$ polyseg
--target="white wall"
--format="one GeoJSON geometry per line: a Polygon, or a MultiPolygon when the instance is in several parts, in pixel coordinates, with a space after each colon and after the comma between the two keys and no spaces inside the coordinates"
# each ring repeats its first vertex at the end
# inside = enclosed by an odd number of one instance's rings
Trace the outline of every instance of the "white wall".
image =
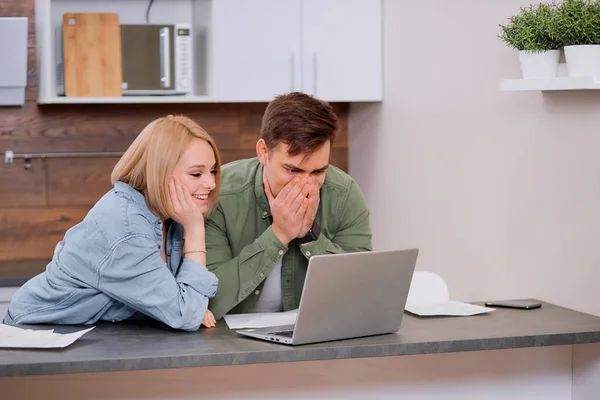
{"type": "Polygon", "coordinates": [[[499,92],[498,83],[501,78],[519,77],[518,55],[497,39],[498,25],[522,6],[532,2],[526,0],[385,0],[385,100],[382,104],[354,105],[351,110],[349,168],[364,191],[371,210],[375,249],[386,249],[418,246],[421,250],[417,269],[435,271],[447,280],[452,298],[468,301],[517,297],[535,297],[586,312],[600,314],[600,253],[600,91],[559,92],[543,94],[539,92],[499,92]]]}

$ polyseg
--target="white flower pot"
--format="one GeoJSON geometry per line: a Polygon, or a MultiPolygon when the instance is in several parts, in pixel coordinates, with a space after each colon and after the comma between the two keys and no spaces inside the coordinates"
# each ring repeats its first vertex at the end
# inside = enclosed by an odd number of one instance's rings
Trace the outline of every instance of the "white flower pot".
{"type": "Polygon", "coordinates": [[[572,46],[564,46],[566,64],[567,62],[568,75],[571,77],[592,77],[595,79],[600,79],[600,45],[576,45],[572,46]]]}
{"type": "Polygon", "coordinates": [[[519,57],[523,79],[547,79],[556,77],[559,63],[560,50],[550,50],[548,51],[539,52],[525,51],[519,51],[519,57]]]}

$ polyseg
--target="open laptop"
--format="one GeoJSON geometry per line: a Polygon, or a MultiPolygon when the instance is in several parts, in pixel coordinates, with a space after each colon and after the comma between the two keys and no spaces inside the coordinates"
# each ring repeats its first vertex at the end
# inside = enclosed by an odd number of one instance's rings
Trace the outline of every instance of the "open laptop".
{"type": "Polygon", "coordinates": [[[255,338],[292,345],[296,345],[391,333],[399,330],[418,254],[418,249],[376,251],[312,256],[309,261],[307,273],[295,325],[237,330],[237,333],[255,338]]]}

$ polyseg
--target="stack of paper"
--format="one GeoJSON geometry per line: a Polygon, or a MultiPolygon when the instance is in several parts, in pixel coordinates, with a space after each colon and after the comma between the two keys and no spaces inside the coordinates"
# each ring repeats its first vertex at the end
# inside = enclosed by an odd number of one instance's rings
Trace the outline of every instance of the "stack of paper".
{"type": "Polygon", "coordinates": [[[62,334],[54,333],[54,330],[36,330],[24,329],[4,324],[0,324],[0,348],[63,348],[70,345],[86,333],[92,330],[94,327],[79,331],[67,334],[62,334]]]}
{"type": "Polygon", "coordinates": [[[234,314],[228,314],[224,316],[225,321],[230,329],[255,328],[260,328],[273,326],[292,325],[296,323],[298,309],[286,312],[264,313],[234,314]]]}

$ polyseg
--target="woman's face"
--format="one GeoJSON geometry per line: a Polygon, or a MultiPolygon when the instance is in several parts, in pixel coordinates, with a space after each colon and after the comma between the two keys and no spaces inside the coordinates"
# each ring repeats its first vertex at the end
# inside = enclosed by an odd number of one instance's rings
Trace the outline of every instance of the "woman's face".
{"type": "Polygon", "coordinates": [[[203,213],[208,213],[208,195],[216,186],[215,178],[216,172],[216,161],[213,149],[208,142],[201,139],[194,139],[188,148],[183,154],[174,168],[173,173],[187,189],[199,206],[203,213]]]}

